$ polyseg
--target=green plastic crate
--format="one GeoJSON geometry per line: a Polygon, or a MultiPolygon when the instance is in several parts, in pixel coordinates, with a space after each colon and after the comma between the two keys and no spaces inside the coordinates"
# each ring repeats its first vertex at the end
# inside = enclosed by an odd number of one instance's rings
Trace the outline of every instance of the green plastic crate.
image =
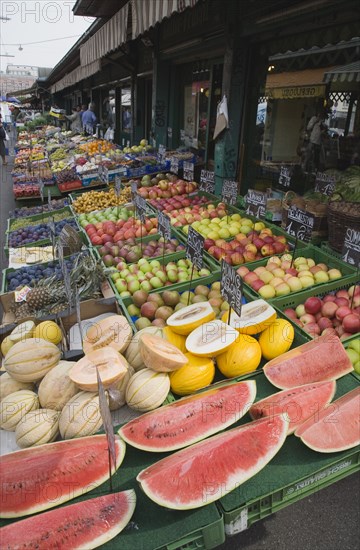
{"type": "MultiPolygon", "coordinates": [[[[278,453],[260,472],[218,501],[218,505],[224,517],[226,535],[234,535],[248,528],[254,523],[307,496],[351,474],[360,471],[360,446],[346,451],[335,453],[317,453],[308,448],[295,435],[290,435],[278,453]]],[[[359,386],[359,383],[351,373],[337,380],[337,387],[335,399],[359,386]]],[[[267,380],[263,374],[259,373],[255,377],[257,388],[257,401],[275,392],[274,388],[267,380]]],[[[240,420],[239,424],[245,424],[251,420],[248,414],[240,420]]],[[[255,378],[249,374],[248,378],[255,378]]]]}
{"type": "MultiPolygon", "coordinates": [[[[293,293],[283,297],[274,298],[271,302],[272,306],[281,312],[288,308],[292,308],[295,309],[298,305],[303,304],[308,297],[316,296],[321,298],[330,292],[323,290],[316,292],[316,288],[312,287],[312,290],[308,292],[305,290],[299,293],[293,293]]],[[[332,293],[336,293],[336,291],[343,289],[347,289],[353,284],[344,284],[338,281],[338,285],[334,288],[330,289],[332,293]]],[[[285,316],[293,325],[293,326],[298,328],[302,334],[310,340],[312,339],[305,331],[290,318],[285,316]]],[[[353,337],[343,340],[343,344],[344,343],[349,340],[353,340],[353,337]]],[[[357,338],[360,338],[360,334],[358,334],[357,338]]]]}
{"type": "MultiPolygon", "coordinates": [[[[343,341],[343,344],[346,350],[349,346],[350,342],[354,341],[358,341],[360,337],[359,334],[355,334],[354,336],[343,341]]],[[[360,373],[359,373],[354,370],[351,374],[356,378],[359,383],[360,383],[360,373]]]]}
{"type": "Polygon", "coordinates": [[[342,258],[342,254],[332,249],[327,241],[326,242],[322,242],[321,247],[321,249],[329,255],[339,259],[341,260],[342,258]]]}
{"type": "MultiPolygon", "coordinates": [[[[295,258],[302,257],[309,258],[313,258],[316,263],[325,263],[331,268],[336,268],[340,270],[343,276],[339,279],[315,285],[299,291],[298,292],[294,292],[286,296],[293,296],[301,294],[305,301],[307,297],[311,296],[316,292],[328,293],[340,285],[350,285],[357,282],[359,277],[358,271],[354,268],[341,260],[331,256],[319,248],[310,245],[304,249],[300,249],[295,253],[295,258]]],[[[246,266],[251,271],[260,266],[265,266],[269,258],[264,258],[264,259],[247,264],[246,266]]],[[[244,282],[244,286],[247,290],[249,294],[255,297],[259,297],[258,293],[254,291],[251,287],[244,282]]],[[[267,300],[272,304],[277,297],[267,300]]]]}
{"type": "MultiPolygon", "coordinates": [[[[40,223],[46,223],[51,220],[52,214],[47,211],[46,212],[27,217],[21,218],[9,218],[8,221],[6,233],[13,231],[12,227],[16,221],[21,220],[25,222],[30,222],[37,221],[40,223]]],[[[53,211],[53,215],[65,213],[65,212],[69,214],[68,218],[73,218],[73,213],[70,207],[67,206],[63,208],[53,211]]],[[[26,227],[26,225],[23,226],[26,227]]]]}

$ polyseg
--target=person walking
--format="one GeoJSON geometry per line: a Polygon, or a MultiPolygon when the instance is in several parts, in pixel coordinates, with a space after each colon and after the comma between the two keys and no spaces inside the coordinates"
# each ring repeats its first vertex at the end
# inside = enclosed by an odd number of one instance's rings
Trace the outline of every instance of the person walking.
{"type": "Polygon", "coordinates": [[[93,134],[95,125],[97,121],[97,118],[94,112],[95,108],[95,104],[94,103],[90,103],[88,108],[82,115],[82,124],[84,132],[88,134],[93,134]]]}
{"type": "Polygon", "coordinates": [[[6,131],[5,130],[2,121],[0,121],[0,157],[1,155],[3,165],[5,166],[7,165],[6,156],[6,151],[5,142],[7,139],[6,131]]]}
{"type": "Polygon", "coordinates": [[[81,118],[80,107],[78,106],[79,107],[75,107],[71,110],[73,111],[71,115],[66,115],[66,118],[71,121],[70,128],[70,130],[77,133],[81,133],[82,129],[82,123],[81,118]]]}
{"type": "Polygon", "coordinates": [[[321,164],[323,164],[321,157],[322,150],[323,144],[323,138],[326,133],[327,128],[325,124],[325,113],[321,113],[312,117],[309,122],[307,126],[307,131],[310,132],[309,143],[309,153],[308,160],[311,169],[319,170],[321,164]]]}

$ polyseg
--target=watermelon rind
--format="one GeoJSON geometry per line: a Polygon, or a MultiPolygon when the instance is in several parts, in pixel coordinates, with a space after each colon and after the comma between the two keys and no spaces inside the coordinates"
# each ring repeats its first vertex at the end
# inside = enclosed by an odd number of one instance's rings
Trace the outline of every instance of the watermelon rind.
{"type": "Polygon", "coordinates": [[[136,492],[132,489],[122,492],[112,493],[73,504],[43,513],[17,522],[0,529],[1,548],[16,548],[46,550],[50,548],[67,548],[73,550],[90,550],[100,547],[118,535],[128,524],[134,512],[136,505],[136,492]]]}
{"type": "Polygon", "coordinates": [[[216,388],[211,388],[200,393],[185,397],[165,406],[150,412],[130,421],[119,429],[118,433],[129,445],[142,450],[152,452],[165,452],[177,450],[195,443],[224,429],[235,423],[247,413],[249,408],[254,402],[256,395],[256,383],[254,379],[216,388]],[[239,399],[240,390],[244,390],[243,401],[231,401],[235,393],[239,399]],[[201,432],[194,432],[196,421],[200,422],[201,432]],[[220,412],[220,418],[215,419],[214,414],[218,408],[220,412]],[[141,442],[145,437],[149,437],[149,443],[141,442]],[[234,410],[229,404],[235,405],[234,410]],[[217,426],[213,423],[218,420],[217,426]]]}
{"type": "MultiPolygon", "coordinates": [[[[108,453],[104,453],[104,461],[102,465],[102,472],[94,480],[79,482],[81,472],[79,467],[80,461],[79,457],[83,456],[83,472],[87,468],[91,468],[91,464],[86,463],[86,451],[91,442],[97,441],[106,444],[106,435],[101,434],[77,439],[60,441],[46,444],[13,452],[0,457],[0,474],[1,484],[0,495],[1,501],[0,518],[9,518],[20,517],[40,512],[64,503],[88,492],[99,486],[109,479],[108,453]],[[46,470],[46,460],[41,461],[41,457],[56,452],[60,453],[56,471],[46,470]],[[70,447],[74,448],[73,458],[76,464],[72,472],[70,462],[61,463],[61,449],[70,447]],[[24,502],[21,502],[21,506],[9,508],[10,504],[6,502],[14,493],[14,487],[20,487],[18,494],[24,496],[24,502]],[[47,474],[51,479],[51,487],[56,487],[56,498],[46,500],[47,487],[43,481],[47,474]],[[32,486],[29,486],[29,473],[26,468],[31,456],[34,460],[31,471],[32,475],[32,486]],[[59,496],[58,490],[62,483],[66,491],[59,496]],[[73,475],[76,479],[76,484],[68,479],[67,474],[73,475]],[[29,501],[32,495],[35,502],[29,501]],[[81,448],[85,449],[81,455],[81,448]],[[77,466],[78,472],[74,471],[77,466]]],[[[115,435],[116,458],[115,471],[119,468],[125,456],[126,446],[124,441],[115,435]]]]}
{"type": "Polygon", "coordinates": [[[268,417],[274,414],[284,414],[289,421],[288,435],[292,434],[301,424],[314,415],[314,410],[319,411],[331,402],[336,392],[336,380],[322,382],[317,382],[296,387],[289,390],[284,390],[273,394],[255,403],[250,407],[249,412],[251,418],[256,419],[264,417],[268,417]],[[291,413],[295,414],[295,418],[292,422],[291,413]]]}
{"type": "Polygon", "coordinates": [[[281,448],[287,438],[288,423],[283,415],[277,415],[271,418],[264,418],[221,433],[179,451],[163,459],[140,472],[136,478],[145,494],[153,501],[159,505],[170,509],[183,510],[195,509],[209,504],[221,498],[255,475],[266,466],[281,448]]]}
{"type": "Polygon", "coordinates": [[[316,452],[327,453],[339,452],[353,448],[360,444],[360,386],[344,395],[330,404],[318,413],[314,415],[301,425],[295,432],[295,436],[299,437],[305,445],[316,452]],[[346,434],[350,428],[353,435],[347,441],[346,434]]]}

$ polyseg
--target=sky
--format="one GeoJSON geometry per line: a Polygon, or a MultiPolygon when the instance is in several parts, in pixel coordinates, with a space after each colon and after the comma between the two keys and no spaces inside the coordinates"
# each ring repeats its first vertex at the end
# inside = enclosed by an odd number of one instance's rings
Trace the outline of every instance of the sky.
{"type": "Polygon", "coordinates": [[[9,20],[0,19],[0,71],[6,71],[7,64],[16,64],[46,67],[54,67],[64,56],[94,20],[94,18],[74,16],[72,10],[76,0],[40,0],[35,1],[29,0],[0,0],[0,18],[9,18],[9,20]],[[44,42],[39,44],[27,44],[32,42],[44,42]],[[15,57],[3,57],[7,54],[15,57]],[[24,50],[19,51],[20,45],[24,50]]]}

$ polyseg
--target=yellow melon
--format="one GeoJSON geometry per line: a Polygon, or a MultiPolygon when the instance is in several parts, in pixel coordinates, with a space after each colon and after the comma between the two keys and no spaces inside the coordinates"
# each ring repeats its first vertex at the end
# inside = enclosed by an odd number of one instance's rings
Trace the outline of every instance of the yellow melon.
{"type": "Polygon", "coordinates": [[[256,339],[248,335],[240,334],[235,342],[223,353],[216,357],[216,362],[218,367],[222,374],[228,378],[239,376],[255,371],[260,364],[262,355],[260,346],[256,339]]]}
{"type": "Polygon", "coordinates": [[[178,395],[185,396],[193,393],[211,384],[215,375],[215,367],[212,359],[205,357],[198,357],[190,353],[185,353],[188,363],[179,369],[169,374],[170,380],[170,387],[172,391],[178,395]]]}

